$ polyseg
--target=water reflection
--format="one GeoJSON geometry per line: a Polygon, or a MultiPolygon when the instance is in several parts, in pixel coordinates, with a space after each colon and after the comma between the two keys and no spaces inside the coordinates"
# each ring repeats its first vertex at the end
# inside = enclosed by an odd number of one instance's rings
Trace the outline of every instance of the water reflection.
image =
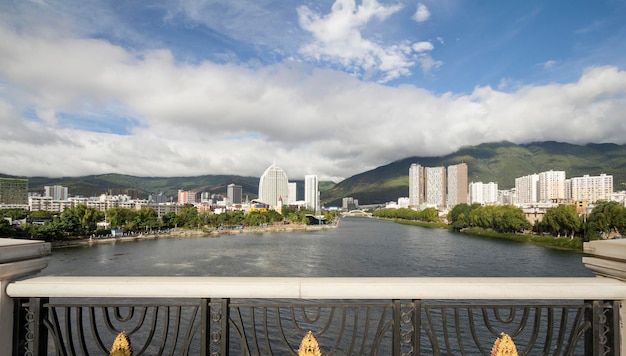
{"type": "Polygon", "coordinates": [[[154,240],[125,242],[59,249],[54,249],[50,266],[43,271],[42,275],[122,275],[251,276],[407,276],[411,277],[438,276],[594,276],[582,264],[582,254],[576,252],[556,250],[524,243],[463,235],[443,230],[401,225],[391,222],[360,218],[344,218],[337,229],[311,232],[286,232],[271,234],[247,234],[210,237],[161,238],[154,240]]]}

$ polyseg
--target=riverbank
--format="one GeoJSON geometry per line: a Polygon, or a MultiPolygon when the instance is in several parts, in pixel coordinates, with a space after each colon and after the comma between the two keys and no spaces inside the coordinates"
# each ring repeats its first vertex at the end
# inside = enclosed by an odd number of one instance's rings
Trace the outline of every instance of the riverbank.
{"type": "MultiPolygon", "coordinates": [[[[458,232],[465,234],[500,239],[504,239],[514,241],[531,243],[546,247],[558,249],[564,249],[582,252],[583,250],[583,244],[582,239],[578,238],[571,239],[566,237],[557,238],[552,236],[542,236],[531,234],[500,233],[492,230],[488,230],[480,228],[468,228],[458,232]]],[[[408,225],[412,225],[429,228],[438,228],[452,230],[448,224],[440,223],[434,223],[408,220],[398,219],[393,220],[397,223],[408,225]]]]}
{"type": "Polygon", "coordinates": [[[93,238],[78,238],[69,240],[55,241],[51,242],[53,249],[58,248],[81,246],[88,246],[94,244],[121,242],[129,242],[143,240],[149,240],[161,238],[194,237],[204,236],[211,237],[217,237],[223,235],[254,234],[287,232],[300,231],[315,231],[336,228],[339,222],[331,224],[323,225],[285,224],[283,225],[273,225],[249,227],[213,229],[207,230],[197,230],[175,229],[159,233],[141,233],[117,237],[93,238]]]}

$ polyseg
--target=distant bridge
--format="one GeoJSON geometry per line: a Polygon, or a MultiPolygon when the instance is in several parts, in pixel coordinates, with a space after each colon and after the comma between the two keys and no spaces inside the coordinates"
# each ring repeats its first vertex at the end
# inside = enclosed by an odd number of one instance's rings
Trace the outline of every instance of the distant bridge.
{"type": "Polygon", "coordinates": [[[367,212],[363,210],[353,210],[345,212],[344,213],[343,211],[342,216],[349,216],[368,217],[372,217],[372,213],[367,212]]]}

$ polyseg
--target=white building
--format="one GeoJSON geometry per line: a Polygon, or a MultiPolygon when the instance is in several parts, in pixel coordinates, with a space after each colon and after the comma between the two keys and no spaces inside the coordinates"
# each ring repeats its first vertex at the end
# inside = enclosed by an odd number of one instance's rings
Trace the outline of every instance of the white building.
{"type": "Polygon", "coordinates": [[[425,175],[425,203],[434,207],[444,207],[446,203],[446,171],[445,167],[425,167],[424,171],[425,175]]]}
{"type": "Polygon", "coordinates": [[[479,204],[494,204],[498,202],[498,184],[493,182],[486,183],[478,182],[471,182],[469,185],[469,196],[468,200],[470,204],[478,203],[479,204]]]}
{"type": "Polygon", "coordinates": [[[539,173],[538,177],[538,196],[539,202],[557,202],[567,200],[565,187],[566,175],[565,171],[550,171],[539,173]]]}
{"type": "Polygon", "coordinates": [[[52,198],[54,200],[67,200],[68,198],[68,188],[63,186],[55,185],[53,186],[44,186],[44,196],[52,198]]]}
{"type": "Polygon", "coordinates": [[[269,167],[266,170],[260,178],[259,185],[259,201],[269,205],[275,209],[278,205],[279,198],[282,198],[282,202],[289,201],[289,184],[287,174],[280,168],[274,164],[269,167]]]}
{"type": "Polygon", "coordinates": [[[304,200],[306,209],[313,211],[317,214],[319,214],[320,210],[319,187],[319,183],[317,175],[305,175],[304,190],[304,200]]]}
{"type": "Polygon", "coordinates": [[[409,207],[417,207],[421,205],[424,201],[424,168],[420,165],[415,163],[410,166],[409,171],[409,207]]]}
{"type": "Polygon", "coordinates": [[[516,178],[515,181],[516,203],[521,205],[526,204],[532,204],[538,202],[538,190],[539,174],[534,174],[516,178]]]}
{"type": "Polygon", "coordinates": [[[601,200],[606,201],[610,201],[613,193],[613,176],[611,175],[602,174],[599,176],[593,176],[585,175],[582,177],[576,177],[566,180],[566,192],[568,198],[572,201],[585,201],[590,203],[594,203],[601,200]]]}
{"type": "Polygon", "coordinates": [[[297,199],[297,184],[294,182],[288,182],[288,194],[286,198],[283,198],[283,204],[293,205],[296,203],[297,199]]]}

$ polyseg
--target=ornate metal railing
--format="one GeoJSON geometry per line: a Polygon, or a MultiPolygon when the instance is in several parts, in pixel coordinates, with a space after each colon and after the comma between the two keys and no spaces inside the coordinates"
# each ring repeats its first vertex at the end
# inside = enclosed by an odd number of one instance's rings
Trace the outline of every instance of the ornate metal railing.
{"type": "Polygon", "coordinates": [[[488,355],[495,340],[504,332],[512,337],[520,355],[620,355],[619,301],[626,293],[626,285],[620,281],[603,278],[278,278],[179,277],[38,277],[10,284],[6,290],[15,300],[14,354],[100,355],[108,352],[115,337],[123,331],[129,336],[135,355],[295,355],[302,339],[310,330],[317,339],[323,355],[488,355]]]}

